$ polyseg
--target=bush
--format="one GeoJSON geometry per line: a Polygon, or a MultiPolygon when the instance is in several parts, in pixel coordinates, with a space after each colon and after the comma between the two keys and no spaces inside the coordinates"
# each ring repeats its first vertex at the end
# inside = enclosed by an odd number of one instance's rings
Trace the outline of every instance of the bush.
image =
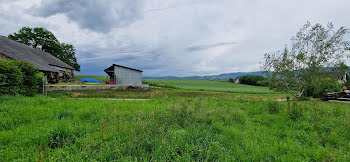
{"type": "Polygon", "coordinates": [[[341,87],[338,81],[334,79],[328,78],[326,78],[322,80],[317,84],[319,85],[311,85],[309,89],[307,89],[306,94],[303,95],[310,97],[308,96],[311,96],[317,98],[323,97],[325,93],[336,92],[337,92],[341,91],[341,87]]]}
{"type": "Polygon", "coordinates": [[[0,61],[0,95],[7,94],[14,95],[18,93],[19,93],[19,88],[21,85],[23,81],[23,74],[19,68],[14,62],[15,61],[1,60],[0,61]]]}
{"type": "Polygon", "coordinates": [[[268,82],[267,83],[267,79],[263,76],[255,75],[245,75],[247,76],[242,76],[239,78],[240,84],[245,84],[259,86],[266,86],[268,82]]]}
{"type": "Polygon", "coordinates": [[[25,62],[21,61],[5,60],[0,60],[0,95],[14,95],[18,94],[28,96],[32,96],[36,93],[38,92],[40,86],[41,80],[43,76],[32,64],[25,62]]]}
{"type": "Polygon", "coordinates": [[[227,82],[235,83],[235,79],[231,78],[227,80],[229,81],[227,82]]]}

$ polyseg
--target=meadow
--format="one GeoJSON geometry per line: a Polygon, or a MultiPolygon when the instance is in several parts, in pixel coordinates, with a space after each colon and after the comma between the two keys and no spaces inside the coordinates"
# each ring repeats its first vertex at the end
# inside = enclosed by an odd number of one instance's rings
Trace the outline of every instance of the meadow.
{"type": "Polygon", "coordinates": [[[251,161],[350,161],[350,104],[326,102],[315,99],[305,102],[278,102],[274,100],[287,95],[269,92],[265,93],[214,92],[203,87],[193,89],[169,88],[157,88],[150,91],[86,91],[64,92],[50,92],[48,96],[25,97],[21,96],[0,96],[0,161],[151,161],[251,161]],[[111,100],[105,98],[147,98],[152,100],[127,101],[111,100]]]}
{"type": "Polygon", "coordinates": [[[226,92],[243,93],[253,93],[258,94],[277,93],[272,91],[267,87],[254,86],[239,84],[234,84],[229,82],[221,81],[199,80],[188,80],[168,79],[144,79],[143,82],[150,85],[162,87],[174,88],[185,89],[193,90],[212,91],[226,92]]]}

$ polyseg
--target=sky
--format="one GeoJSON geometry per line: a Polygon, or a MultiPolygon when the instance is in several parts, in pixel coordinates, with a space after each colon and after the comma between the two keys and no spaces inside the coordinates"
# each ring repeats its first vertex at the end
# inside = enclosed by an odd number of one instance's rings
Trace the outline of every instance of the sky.
{"type": "Polygon", "coordinates": [[[80,0],[0,0],[0,35],[6,36],[18,31],[21,27],[43,27],[51,31],[60,41],[74,45],[77,51],[76,55],[81,68],[79,74],[100,75],[106,75],[103,70],[113,64],[117,64],[143,70],[143,76],[178,76],[211,75],[226,73],[259,71],[264,54],[282,49],[306,22],[326,24],[331,21],[336,27],[344,26],[350,28],[349,10],[350,0],[229,0],[80,0]]]}

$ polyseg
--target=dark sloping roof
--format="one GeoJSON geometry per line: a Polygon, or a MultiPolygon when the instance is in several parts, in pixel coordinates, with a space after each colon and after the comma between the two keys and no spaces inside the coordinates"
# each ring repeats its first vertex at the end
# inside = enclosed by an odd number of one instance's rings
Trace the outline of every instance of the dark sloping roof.
{"type": "Polygon", "coordinates": [[[18,42],[11,40],[6,37],[2,36],[0,36],[0,53],[4,54],[9,57],[15,60],[22,61],[26,61],[31,63],[35,66],[40,70],[45,71],[50,71],[57,72],[59,71],[51,66],[54,66],[74,70],[74,68],[55,57],[48,53],[42,51],[38,49],[33,48],[18,42]]]}
{"type": "Polygon", "coordinates": [[[116,64],[113,64],[113,65],[105,69],[104,71],[107,73],[107,71],[114,71],[114,66],[116,66],[128,69],[136,71],[142,72],[144,71],[140,70],[128,67],[116,64]]]}

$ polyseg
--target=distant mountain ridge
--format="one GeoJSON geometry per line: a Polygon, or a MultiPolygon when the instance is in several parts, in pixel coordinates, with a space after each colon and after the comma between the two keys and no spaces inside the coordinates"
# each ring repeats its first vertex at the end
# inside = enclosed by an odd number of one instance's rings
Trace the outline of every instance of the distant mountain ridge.
{"type": "Polygon", "coordinates": [[[154,77],[143,77],[143,79],[177,79],[194,80],[227,80],[231,78],[235,78],[240,76],[249,75],[257,75],[264,76],[266,75],[262,72],[264,71],[258,71],[254,72],[243,72],[231,73],[227,73],[216,75],[202,76],[198,76],[180,77],[172,76],[154,77]]]}

